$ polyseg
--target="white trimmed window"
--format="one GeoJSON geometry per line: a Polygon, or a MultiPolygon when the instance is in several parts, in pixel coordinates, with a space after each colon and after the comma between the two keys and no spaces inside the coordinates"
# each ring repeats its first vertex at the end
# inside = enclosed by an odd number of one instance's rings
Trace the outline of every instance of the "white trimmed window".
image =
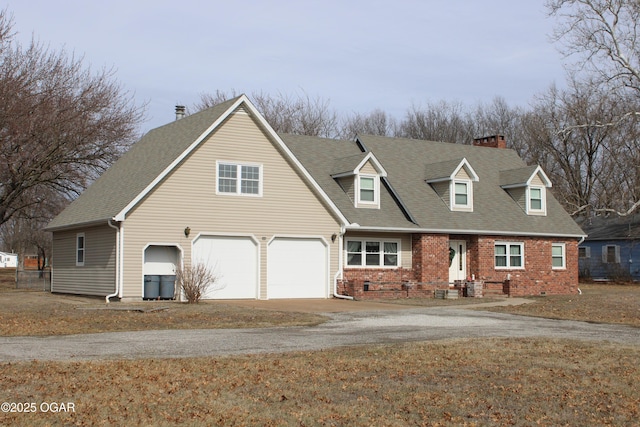
{"type": "Polygon", "coordinates": [[[546,191],[545,187],[532,186],[527,188],[527,208],[529,214],[546,214],[546,205],[545,201],[546,195],[546,191]]]}
{"type": "Polygon", "coordinates": [[[78,233],[76,236],[76,266],[84,266],[85,260],[85,253],[86,249],[85,234],[83,233],[78,233]]]}
{"type": "Polygon", "coordinates": [[[262,165],[240,164],[226,162],[217,162],[217,194],[223,194],[257,196],[262,196],[262,165]]]}
{"type": "Polygon", "coordinates": [[[520,242],[496,242],[494,248],[495,269],[524,269],[524,244],[520,242]]]}
{"type": "Polygon", "coordinates": [[[565,253],[566,247],[564,243],[552,243],[552,269],[566,269],[566,257],[565,253]]]}
{"type": "Polygon", "coordinates": [[[357,205],[370,205],[375,206],[379,205],[379,177],[376,175],[361,175],[363,174],[357,176],[356,180],[357,186],[356,193],[357,191],[357,205]]]}
{"type": "Polygon", "coordinates": [[[365,239],[348,239],[346,242],[347,266],[352,267],[399,267],[400,242],[396,241],[365,239]]]}
{"type": "Polygon", "coordinates": [[[471,210],[473,207],[473,199],[472,182],[469,180],[454,180],[452,184],[452,198],[451,202],[452,210],[456,210],[458,209],[465,210],[471,210]]]}

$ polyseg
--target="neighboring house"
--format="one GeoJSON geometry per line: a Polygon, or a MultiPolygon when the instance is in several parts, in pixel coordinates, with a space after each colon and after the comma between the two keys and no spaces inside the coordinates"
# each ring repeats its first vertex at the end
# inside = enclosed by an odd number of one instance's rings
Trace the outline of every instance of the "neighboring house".
{"type": "Polygon", "coordinates": [[[12,253],[0,252],[0,268],[16,268],[18,264],[18,255],[12,253]]]}
{"type": "MultiPolygon", "coordinates": [[[[144,296],[145,277],[171,275],[177,266],[203,261],[216,270],[221,287],[204,297],[225,299],[324,298],[346,294],[359,298],[399,295],[433,295],[433,290],[473,277],[513,295],[565,294],[578,292],[577,244],[584,234],[550,193],[551,183],[540,167],[525,165],[513,150],[361,135],[354,142],[276,134],[244,95],[150,131],[47,227],[53,234],[53,291],[136,299],[144,296]]],[[[503,137],[475,141],[480,145],[505,146],[503,137]]]]}
{"type": "Polygon", "coordinates": [[[589,236],[579,245],[579,272],[581,278],[597,280],[640,280],[640,213],[629,216],[600,216],[587,219],[582,222],[582,228],[589,236]]]}

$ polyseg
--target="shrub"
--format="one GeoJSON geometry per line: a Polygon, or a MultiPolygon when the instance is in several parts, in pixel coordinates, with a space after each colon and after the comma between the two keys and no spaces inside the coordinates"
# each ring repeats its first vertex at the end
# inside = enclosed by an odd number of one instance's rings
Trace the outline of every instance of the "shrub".
{"type": "Polygon", "coordinates": [[[182,292],[189,303],[198,303],[204,294],[209,290],[216,285],[218,278],[209,267],[208,265],[198,262],[188,266],[178,268],[176,272],[176,280],[177,288],[182,292]]]}

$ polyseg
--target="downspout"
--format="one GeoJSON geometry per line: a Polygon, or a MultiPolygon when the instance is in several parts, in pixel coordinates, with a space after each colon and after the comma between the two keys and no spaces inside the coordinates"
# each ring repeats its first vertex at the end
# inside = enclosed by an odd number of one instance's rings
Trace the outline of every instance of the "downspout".
{"type": "MultiPolygon", "coordinates": [[[[582,236],[580,240],[577,245],[578,246],[582,243],[583,243],[586,238],[586,236],[582,236]]],[[[579,295],[582,295],[582,292],[580,288],[578,286],[578,291],[579,295]]]]}
{"type": "Polygon", "coordinates": [[[109,299],[118,296],[120,288],[120,273],[119,275],[120,268],[120,227],[112,224],[110,218],[107,223],[110,227],[116,230],[116,258],[115,263],[116,261],[115,271],[116,269],[115,276],[115,290],[113,294],[110,294],[105,297],[106,304],[110,303],[109,299]]]}
{"type": "Polygon", "coordinates": [[[351,296],[339,294],[337,290],[337,282],[339,278],[342,279],[343,277],[343,237],[345,233],[345,229],[342,225],[339,236],[339,261],[338,270],[334,277],[334,285],[333,296],[336,298],[351,300],[355,299],[351,296]]]}

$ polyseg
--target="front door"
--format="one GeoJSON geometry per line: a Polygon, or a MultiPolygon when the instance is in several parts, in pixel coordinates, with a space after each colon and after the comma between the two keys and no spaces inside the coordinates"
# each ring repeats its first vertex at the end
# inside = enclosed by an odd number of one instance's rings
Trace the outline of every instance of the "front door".
{"type": "Polygon", "coordinates": [[[449,282],[452,283],[457,280],[465,280],[467,276],[466,259],[466,242],[462,240],[450,240],[450,245],[449,258],[450,262],[449,275],[449,282]]]}

